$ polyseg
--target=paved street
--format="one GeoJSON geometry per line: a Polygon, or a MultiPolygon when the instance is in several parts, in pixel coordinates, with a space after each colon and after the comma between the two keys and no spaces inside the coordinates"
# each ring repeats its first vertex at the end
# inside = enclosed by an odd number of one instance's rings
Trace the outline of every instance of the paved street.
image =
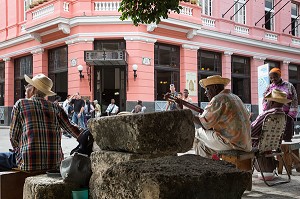
{"type": "MultiPolygon", "coordinates": [[[[263,181],[259,180],[257,177],[257,171],[253,175],[253,184],[252,191],[246,191],[242,198],[245,199],[263,198],[264,199],[280,199],[284,198],[289,199],[300,199],[300,187],[299,189],[300,181],[300,174],[293,169],[293,173],[291,182],[286,184],[280,185],[273,187],[269,187],[265,185],[263,181]]],[[[0,127],[0,151],[8,151],[9,148],[11,148],[9,141],[9,133],[8,129],[4,129],[3,127],[0,127]]],[[[63,150],[65,157],[68,156],[71,150],[76,147],[77,143],[74,138],[67,138],[63,136],[62,143],[63,150]]],[[[279,175],[285,178],[288,177],[285,175],[279,175]]],[[[193,153],[192,150],[187,153],[193,153]]]]}

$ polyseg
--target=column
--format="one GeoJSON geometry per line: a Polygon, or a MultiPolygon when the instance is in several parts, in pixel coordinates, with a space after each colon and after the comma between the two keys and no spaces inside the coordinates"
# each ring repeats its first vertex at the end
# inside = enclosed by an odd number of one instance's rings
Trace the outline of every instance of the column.
{"type": "Polygon", "coordinates": [[[48,54],[46,51],[45,53],[43,48],[39,48],[31,52],[33,55],[33,76],[34,76],[41,73],[45,74],[47,77],[48,73],[48,54]]]}
{"type": "Polygon", "coordinates": [[[9,58],[5,58],[3,59],[5,62],[5,93],[4,106],[13,106],[14,104],[14,61],[9,58]]]}
{"type": "Polygon", "coordinates": [[[91,78],[91,89],[90,89],[87,72],[88,66],[84,60],[84,51],[87,50],[92,50],[94,49],[93,44],[94,38],[80,38],[82,37],[66,41],[66,43],[68,46],[68,94],[72,95],[73,94],[77,92],[79,92],[81,96],[86,96],[91,98],[89,99],[94,99],[93,92],[93,75],[91,78]],[[78,69],[77,68],[78,65],[82,65],[83,67],[82,75],[84,75],[84,78],[80,78],[78,69]],[[71,63],[71,59],[72,61],[72,66],[71,63]]]}
{"type": "Polygon", "coordinates": [[[289,65],[290,61],[286,60],[284,60],[281,64],[281,76],[284,81],[289,81],[289,65]]]}
{"type": "MultiPolygon", "coordinates": [[[[222,77],[228,78],[231,79],[231,55],[234,53],[227,51],[225,51],[224,54],[224,56],[222,56],[222,77]]],[[[227,89],[231,89],[231,81],[226,87],[227,89]]]]}
{"type": "MultiPolygon", "coordinates": [[[[123,37],[126,41],[126,50],[128,54],[128,58],[127,62],[128,64],[128,74],[127,97],[127,101],[132,101],[135,105],[137,100],[141,100],[147,102],[153,102],[155,97],[154,88],[154,44],[157,40],[155,39],[140,37],[123,37]],[[134,73],[132,69],[132,64],[138,64],[137,77],[134,81],[134,73]]],[[[129,104],[127,108],[131,106],[129,104]]],[[[146,105],[148,110],[148,105],[146,105]]]]}
{"type": "MultiPolygon", "coordinates": [[[[183,44],[181,49],[180,52],[180,90],[182,93],[184,89],[188,89],[189,91],[189,95],[192,99],[193,103],[197,103],[198,101],[198,89],[197,60],[197,52],[199,48],[198,46],[189,45],[187,44],[183,44]]],[[[199,89],[201,89],[200,87],[199,85],[199,89]]]]}
{"type": "Polygon", "coordinates": [[[267,58],[262,57],[254,56],[252,60],[251,58],[250,65],[251,63],[251,78],[250,76],[251,82],[251,104],[254,105],[258,105],[258,72],[257,68],[262,65],[264,65],[264,60],[267,58]]]}

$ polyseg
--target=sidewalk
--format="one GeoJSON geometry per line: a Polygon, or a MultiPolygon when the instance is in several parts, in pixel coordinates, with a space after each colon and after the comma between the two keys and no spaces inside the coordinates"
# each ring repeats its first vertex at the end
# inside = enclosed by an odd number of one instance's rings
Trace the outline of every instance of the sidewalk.
{"type": "MultiPolygon", "coordinates": [[[[252,187],[252,191],[245,191],[244,195],[243,195],[242,199],[252,199],[256,198],[269,199],[300,199],[300,174],[294,168],[291,178],[291,182],[286,184],[278,185],[273,187],[269,187],[265,185],[263,181],[258,179],[257,176],[258,172],[254,172],[252,179],[253,180],[252,187]]],[[[0,152],[4,152],[11,148],[9,138],[9,128],[0,128],[0,152]]],[[[62,138],[62,146],[65,157],[69,156],[70,151],[77,146],[77,141],[73,138],[68,138],[64,136],[62,138]]],[[[285,170],[283,170],[283,175],[279,175],[279,178],[282,177],[286,179],[287,175],[285,174],[285,170]]],[[[195,153],[191,149],[188,153],[195,153]]]]}

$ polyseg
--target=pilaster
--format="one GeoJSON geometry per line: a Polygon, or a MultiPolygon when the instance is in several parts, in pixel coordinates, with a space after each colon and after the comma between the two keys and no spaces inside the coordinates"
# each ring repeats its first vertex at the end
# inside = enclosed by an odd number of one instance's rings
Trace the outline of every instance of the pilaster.
{"type": "Polygon", "coordinates": [[[258,67],[262,65],[264,65],[264,60],[267,58],[255,56],[251,59],[250,63],[251,69],[251,75],[250,80],[251,78],[251,104],[254,105],[258,105],[258,67]]]}
{"type": "Polygon", "coordinates": [[[91,78],[91,85],[92,87],[90,92],[90,88],[88,79],[87,70],[88,66],[84,60],[84,51],[87,50],[93,50],[94,48],[93,44],[94,38],[80,38],[82,37],[70,40],[69,40],[65,42],[68,46],[68,94],[72,95],[73,94],[77,92],[79,92],[81,96],[90,96],[91,99],[93,99],[92,93],[93,89],[93,73],[91,73],[92,77],[91,78]],[[84,78],[80,78],[78,69],[77,68],[78,65],[82,65],[83,69],[82,73],[84,76],[84,78]],[[73,64],[71,66],[71,60],[73,60],[73,64]]]}
{"type": "Polygon", "coordinates": [[[198,102],[198,84],[197,63],[197,52],[200,47],[191,45],[183,44],[180,53],[180,90],[182,93],[184,89],[188,89],[189,91],[189,95],[194,103],[198,102]]]}
{"type": "Polygon", "coordinates": [[[31,52],[33,56],[33,76],[34,76],[38,74],[42,73],[46,75],[48,75],[48,53],[43,51],[45,50],[43,48],[39,48],[32,51],[31,52]]]}
{"type": "MultiPolygon", "coordinates": [[[[225,51],[224,54],[224,56],[222,56],[222,77],[228,78],[231,79],[231,57],[233,53],[234,52],[225,51]]],[[[231,89],[231,81],[226,87],[226,88],[231,89]]]]}
{"type": "Polygon", "coordinates": [[[289,81],[289,65],[290,61],[288,60],[284,60],[281,64],[281,76],[283,80],[288,81],[289,81]]]}
{"type": "Polygon", "coordinates": [[[128,63],[128,70],[127,101],[135,101],[139,100],[146,101],[154,101],[154,59],[154,44],[157,40],[155,39],[143,37],[129,36],[131,37],[123,37],[126,42],[126,50],[129,56],[127,61],[128,63]],[[132,69],[132,64],[138,64],[137,77],[134,81],[134,73],[132,69]]]}
{"type": "Polygon", "coordinates": [[[5,62],[5,93],[4,106],[13,106],[14,104],[14,61],[9,58],[5,58],[3,59],[5,62]]]}

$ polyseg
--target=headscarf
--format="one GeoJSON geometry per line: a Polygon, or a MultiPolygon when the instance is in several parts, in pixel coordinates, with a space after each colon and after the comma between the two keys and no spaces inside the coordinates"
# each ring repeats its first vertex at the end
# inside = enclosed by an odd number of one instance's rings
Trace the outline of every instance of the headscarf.
{"type": "Polygon", "coordinates": [[[274,68],[270,70],[269,74],[273,73],[277,73],[279,76],[280,78],[281,76],[281,70],[278,68],[274,68]]]}

